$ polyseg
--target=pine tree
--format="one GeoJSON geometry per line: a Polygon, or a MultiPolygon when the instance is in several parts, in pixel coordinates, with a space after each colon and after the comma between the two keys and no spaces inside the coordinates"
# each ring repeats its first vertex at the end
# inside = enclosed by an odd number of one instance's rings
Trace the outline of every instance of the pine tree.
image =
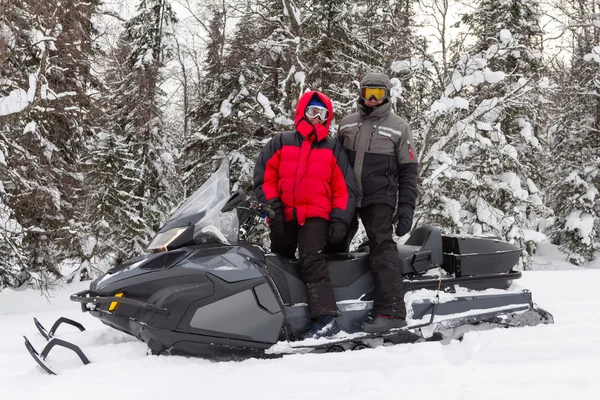
{"type": "MultiPolygon", "coordinates": [[[[492,2],[485,0],[479,2],[475,12],[464,19],[476,36],[477,40],[470,53],[462,56],[458,62],[442,98],[435,102],[426,116],[423,129],[427,142],[424,151],[422,173],[424,195],[421,200],[423,219],[439,223],[452,230],[467,233],[494,233],[531,251],[539,235],[533,232],[539,229],[538,222],[549,214],[539,189],[545,183],[543,169],[548,153],[544,138],[546,116],[539,112],[547,79],[543,76],[539,57],[541,50],[537,39],[541,32],[537,27],[538,5],[533,1],[508,1],[492,2]]],[[[524,252],[524,261],[530,261],[524,252]]]]}
{"type": "Polygon", "coordinates": [[[190,192],[199,186],[218,165],[218,160],[227,155],[232,163],[231,174],[234,186],[241,185],[249,191],[255,156],[262,146],[259,141],[274,131],[291,125],[290,100],[281,89],[283,77],[294,78],[289,76],[293,63],[287,50],[292,36],[289,16],[285,15],[282,2],[269,1],[267,5],[263,4],[259,7],[249,2],[231,40],[227,41],[226,54],[221,58],[222,48],[223,17],[220,10],[213,10],[206,63],[206,73],[200,85],[200,96],[202,100],[194,112],[194,126],[191,137],[187,142],[182,155],[185,185],[190,192]],[[270,10],[269,19],[261,13],[270,10]]]}
{"type": "Polygon", "coordinates": [[[572,25],[569,29],[573,36],[573,54],[570,68],[563,64],[556,64],[555,78],[557,85],[554,97],[557,106],[552,132],[552,158],[558,167],[551,170],[553,182],[549,191],[552,195],[552,202],[556,215],[556,222],[552,229],[553,240],[567,255],[568,260],[576,266],[594,260],[599,247],[600,225],[600,197],[598,191],[600,184],[600,87],[600,28],[595,22],[600,10],[595,2],[582,0],[571,0],[564,2],[562,10],[567,10],[572,25]]]}
{"type": "Polygon", "coordinates": [[[85,244],[86,226],[77,223],[83,211],[84,197],[82,193],[84,182],[79,166],[84,142],[90,131],[88,112],[91,106],[87,91],[94,83],[90,70],[90,58],[93,50],[91,38],[95,31],[91,21],[99,4],[96,0],[84,3],[69,0],[59,3],[22,0],[3,4],[0,26],[3,38],[0,76],[1,94],[20,97],[20,106],[11,110],[3,110],[2,139],[6,166],[2,174],[4,188],[2,201],[18,230],[20,250],[14,250],[25,272],[42,284],[47,273],[60,276],[58,265],[64,259],[70,257],[85,258],[85,244]]]}
{"type": "Polygon", "coordinates": [[[142,0],[137,9],[137,14],[126,23],[117,48],[111,55],[112,62],[107,74],[106,113],[102,130],[96,135],[92,144],[93,156],[89,162],[93,169],[92,178],[95,184],[93,199],[95,205],[94,218],[97,232],[104,233],[104,246],[116,251],[118,258],[126,257],[143,250],[148,241],[158,229],[177,200],[179,189],[174,183],[176,176],[172,146],[169,138],[165,133],[161,108],[161,98],[164,94],[160,88],[163,79],[162,70],[172,55],[169,41],[176,18],[167,0],[142,0]]]}

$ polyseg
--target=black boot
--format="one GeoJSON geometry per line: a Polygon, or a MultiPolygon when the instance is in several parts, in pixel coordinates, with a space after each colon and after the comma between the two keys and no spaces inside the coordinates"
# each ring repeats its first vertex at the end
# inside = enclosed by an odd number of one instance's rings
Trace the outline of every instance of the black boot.
{"type": "Polygon", "coordinates": [[[310,318],[315,319],[327,315],[336,317],[342,315],[337,306],[333,289],[331,282],[328,279],[322,282],[309,284],[306,284],[309,315],[310,318]]]}
{"type": "Polygon", "coordinates": [[[334,316],[325,315],[317,318],[311,319],[311,323],[309,329],[305,333],[301,335],[300,340],[311,338],[317,339],[323,337],[332,336],[341,331],[338,325],[334,316]]]}
{"type": "Polygon", "coordinates": [[[389,317],[385,316],[377,315],[375,317],[368,320],[362,325],[362,331],[369,333],[383,333],[388,331],[392,329],[405,327],[407,324],[404,318],[389,317]]]}

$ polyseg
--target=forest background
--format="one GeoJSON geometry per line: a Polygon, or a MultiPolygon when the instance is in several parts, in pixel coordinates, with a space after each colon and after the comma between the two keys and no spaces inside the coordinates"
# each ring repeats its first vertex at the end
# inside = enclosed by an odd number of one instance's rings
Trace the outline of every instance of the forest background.
{"type": "Polygon", "coordinates": [[[170,212],[201,184],[226,156],[230,161],[233,186],[250,192],[254,160],[259,150],[275,132],[292,129],[297,98],[307,90],[320,90],[334,101],[333,135],[342,117],[356,110],[359,80],[367,72],[385,72],[393,79],[392,106],[412,127],[419,158],[419,198],[414,225],[433,224],[446,232],[497,235],[524,248],[521,267],[527,269],[537,244],[546,239],[558,245],[570,262],[582,266],[596,258],[600,245],[600,4],[595,0],[314,0],[310,1],[278,0],[0,0],[0,288],[31,284],[42,287],[55,278],[84,279],[143,250],[170,212]]]}

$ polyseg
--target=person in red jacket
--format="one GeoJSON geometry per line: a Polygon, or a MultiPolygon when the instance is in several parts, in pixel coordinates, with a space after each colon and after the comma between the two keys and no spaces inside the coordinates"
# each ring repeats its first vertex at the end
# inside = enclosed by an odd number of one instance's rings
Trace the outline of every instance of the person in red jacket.
{"type": "Polygon", "coordinates": [[[253,180],[255,195],[258,200],[268,204],[275,212],[275,216],[269,220],[271,245],[271,252],[293,259],[298,248],[302,276],[306,285],[311,325],[304,337],[326,336],[340,331],[334,319],[340,315],[327,269],[324,250],[327,243],[339,243],[344,237],[355,210],[355,176],[345,151],[340,143],[328,134],[333,114],[331,99],[317,91],[310,91],[302,95],[296,108],[295,131],[277,133],[263,148],[256,162],[253,180]]]}

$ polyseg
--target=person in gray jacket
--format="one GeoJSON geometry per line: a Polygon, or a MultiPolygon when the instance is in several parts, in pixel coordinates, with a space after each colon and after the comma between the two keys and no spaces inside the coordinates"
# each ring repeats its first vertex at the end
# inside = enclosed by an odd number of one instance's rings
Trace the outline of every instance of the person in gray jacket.
{"type": "MultiPolygon", "coordinates": [[[[338,129],[337,138],[346,150],[356,176],[357,213],[365,226],[370,250],[369,263],[376,284],[374,296],[374,316],[365,322],[362,328],[365,332],[378,333],[405,326],[406,310],[404,302],[405,294],[397,247],[392,237],[393,224],[397,224],[394,232],[401,237],[411,230],[416,200],[418,195],[417,186],[418,163],[411,130],[406,121],[393,112],[390,100],[391,81],[385,73],[367,73],[360,83],[359,111],[343,118],[338,129]]],[[[358,222],[356,214],[341,245],[327,247],[326,252],[347,252],[351,241],[358,229],[358,222]]]]}

